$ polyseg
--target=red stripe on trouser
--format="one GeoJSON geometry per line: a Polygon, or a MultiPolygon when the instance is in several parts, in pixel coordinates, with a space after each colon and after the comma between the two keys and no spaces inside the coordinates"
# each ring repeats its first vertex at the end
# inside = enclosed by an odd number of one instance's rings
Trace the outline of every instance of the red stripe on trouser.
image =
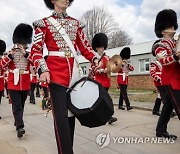
{"type": "Polygon", "coordinates": [[[54,119],[54,124],[55,128],[54,128],[56,132],[54,133],[57,134],[56,136],[58,148],[60,152],[60,154],[62,154],[62,150],[61,143],[59,136],[60,136],[58,130],[55,116],[53,109],[54,108],[53,105],[52,100],[51,98],[52,111],[54,119]]]}

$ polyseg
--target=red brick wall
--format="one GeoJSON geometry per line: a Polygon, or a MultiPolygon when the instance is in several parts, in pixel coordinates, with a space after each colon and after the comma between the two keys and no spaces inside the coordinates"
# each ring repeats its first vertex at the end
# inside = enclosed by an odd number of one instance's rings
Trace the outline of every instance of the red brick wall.
{"type": "MultiPolygon", "coordinates": [[[[152,90],[156,89],[153,83],[153,80],[151,76],[149,75],[131,75],[133,76],[129,76],[129,81],[128,88],[133,89],[154,89],[152,90]]],[[[111,87],[116,88],[117,83],[116,78],[117,77],[111,77],[111,87]]]]}

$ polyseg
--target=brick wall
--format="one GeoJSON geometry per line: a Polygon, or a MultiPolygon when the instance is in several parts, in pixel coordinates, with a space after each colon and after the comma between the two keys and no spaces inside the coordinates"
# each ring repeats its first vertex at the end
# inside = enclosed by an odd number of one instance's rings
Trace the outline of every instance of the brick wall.
{"type": "MultiPolygon", "coordinates": [[[[151,76],[149,75],[133,75],[129,76],[129,81],[128,88],[135,89],[149,89],[153,90],[156,89],[153,83],[153,80],[151,76]]],[[[116,88],[117,83],[116,78],[117,77],[111,77],[111,87],[116,88]]]]}

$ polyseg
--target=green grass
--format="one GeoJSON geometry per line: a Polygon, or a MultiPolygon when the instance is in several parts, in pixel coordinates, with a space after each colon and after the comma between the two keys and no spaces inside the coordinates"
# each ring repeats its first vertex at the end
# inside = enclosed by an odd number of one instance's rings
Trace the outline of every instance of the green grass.
{"type": "MultiPolygon", "coordinates": [[[[157,93],[152,90],[136,89],[128,89],[128,91],[129,95],[128,93],[129,100],[144,102],[154,102],[157,96],[157,93]]],[[[116,88],[111,88],[110,87],[109,92],[111,96],[112,97],[117,99],[118,97],[119,99],[120,91],[116,88]]]]}

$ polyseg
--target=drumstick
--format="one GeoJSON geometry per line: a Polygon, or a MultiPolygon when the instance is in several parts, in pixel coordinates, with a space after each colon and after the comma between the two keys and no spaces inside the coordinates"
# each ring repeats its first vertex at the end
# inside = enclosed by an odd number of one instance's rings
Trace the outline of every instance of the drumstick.
{"type": "MultiPolygon", "coordinates": [[[[95,67],[93,67],[91,71],[90,71],[88,75],[84,81],[81,86],[82,87],[90,76],[90,75],[95,69],[95,67]]],[[[100,61],[101,61],[105,54],[105,51],[101,56],[99,60],[98,61],[98,65],[100,61]]]]}

